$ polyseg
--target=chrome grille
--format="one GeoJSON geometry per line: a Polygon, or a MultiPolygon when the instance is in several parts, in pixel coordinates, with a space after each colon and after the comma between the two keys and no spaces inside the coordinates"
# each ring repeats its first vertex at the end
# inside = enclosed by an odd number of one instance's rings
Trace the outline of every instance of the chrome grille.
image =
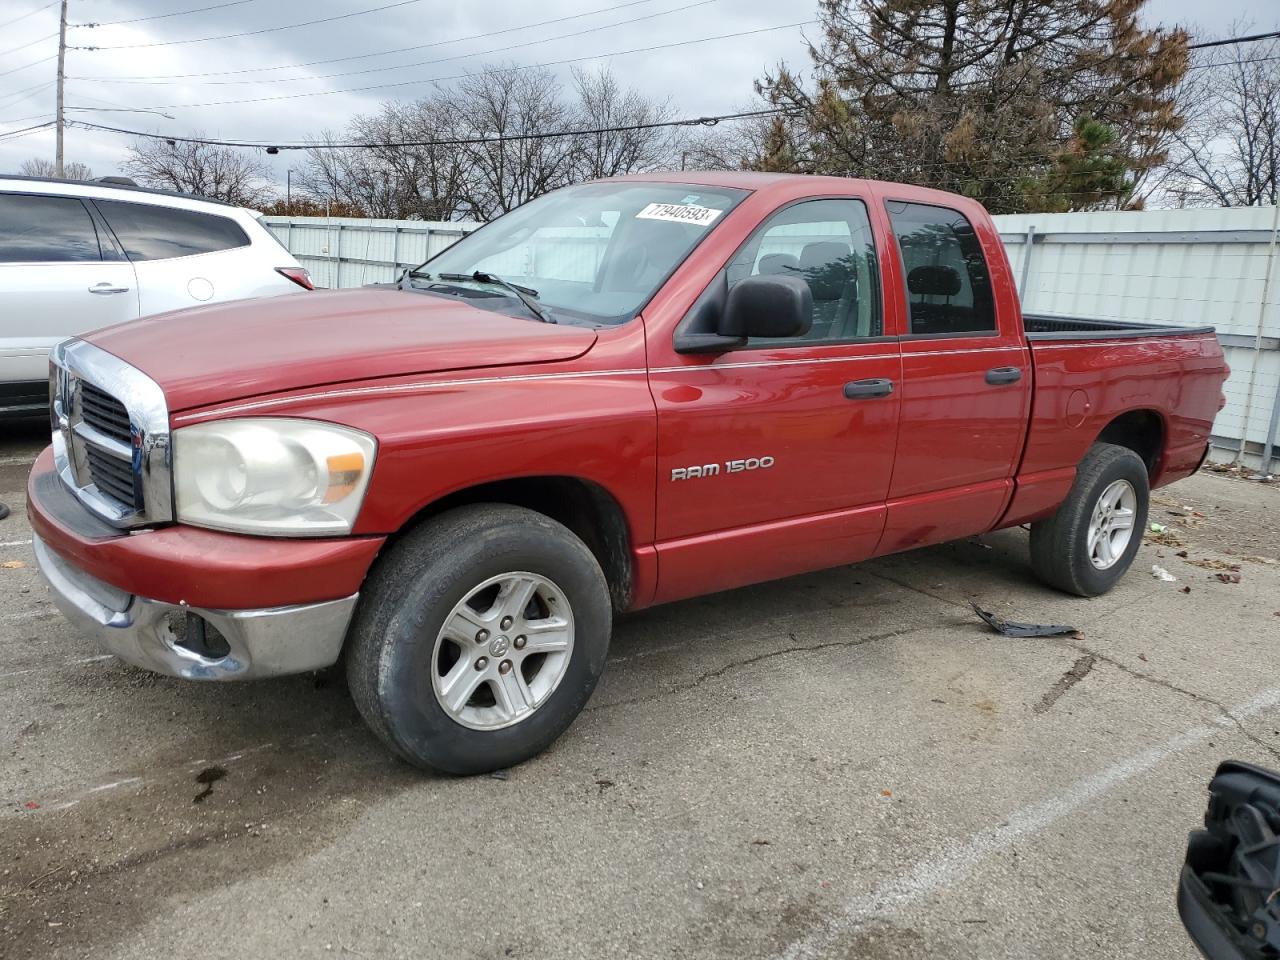
{"type": "Polygon", "coordinates": [[[51,357],[51,409],[55,463],[63,481],[92,512],[116,526],[126,528],[173,520],[168,415],[163,393],[154,380],[117,358],[84,341],[70,340],[56,346],[51,357]]]}

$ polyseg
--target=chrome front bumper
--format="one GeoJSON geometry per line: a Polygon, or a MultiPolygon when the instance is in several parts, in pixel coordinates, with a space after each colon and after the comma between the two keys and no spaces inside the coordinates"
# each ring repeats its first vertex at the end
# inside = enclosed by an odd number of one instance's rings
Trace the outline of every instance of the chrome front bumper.
{"type": "Polygon", "coordinates": [[[53,551],[38,537],[32,538],[37,566],[51,589],[55,605],[72,624],[97,641],[108,652],[133,665],[167,675],[198,680],[225,680],[259,678],[307,672],[332,665],[338,658],[358,596],[313,604],[249,610],[209,610],[162,602],[126,593],[83,572],[53,551]],[[183,645],[192,616],[205,622],[201,632],[211,629],[225,642],[226,653],[210,657],[183,645]]]}

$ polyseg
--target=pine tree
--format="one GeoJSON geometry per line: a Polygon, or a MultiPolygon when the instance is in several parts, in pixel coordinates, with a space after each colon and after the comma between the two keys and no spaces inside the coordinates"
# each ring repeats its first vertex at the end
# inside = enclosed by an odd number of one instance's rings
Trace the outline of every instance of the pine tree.
{"type": "Polygon", "coordinates": [[[759,167],[903,181],[957,191],[983,201],[993,212],[1075,209],[1128,203],[1137,179],[1164,160],[1165,146],[1182,123],[1173,94],[1187,66],[1187,36],[1180,30],[1143,29],[1137,18],[1145,0],[821,0],[822,38],[809,46],[813,67],[810,81],[783,64],[756,84],[760,93],[775,105],[793,110],[760,147],[759,167]]]}

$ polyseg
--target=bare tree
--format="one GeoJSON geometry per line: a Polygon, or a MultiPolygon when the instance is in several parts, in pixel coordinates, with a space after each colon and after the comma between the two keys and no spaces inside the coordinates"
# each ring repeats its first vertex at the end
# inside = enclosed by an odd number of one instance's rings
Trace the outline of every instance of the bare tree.
{"type": "MultiPolygon", "coordinates": [[[[1273,40],[1205,49],[1198,57],[1180,91],[1187,124],[1175,134],[1165,178],[1160,185],[1165,198],[1178,207],[1272,205],[1280,198],[1280,40],[1273,40]]],[[[1231,35],[1247,34],[1252,27],[1247,23],[1235,23],[1231,35]]]]}
{"type": "Polygon", "coordinates": [[[602,131],[576,136],[573,151],[573,178],[583,180],[598,179],[674,166],[679,150],[679,138],[671,127],[654,126],[673,120],[674,110],[669,100],[653,101],[634,89],[623,89],[606,66],[596,71],[573,69],[574,86],[577,96],[572,124],[578,129],[602,131]]]}
{"type": "MultiPolygon", "coordinates": [[[[41,158],[30,158],[21,164],[20,173],[25,176],[48,178],[56,178],[56,167],[54,161],[41,158]]],[[[73,180],[87,180],[93,177],[92,169],[86,164],[76,161],[64,163],[64,175],[62,179],[73,180]]]]}
{"type": "Polygon", "coordinates": [[[459,138],[473,142],[461,146],[467,167],[463,200],[470,216],[486,221],[514,209],[528,200],[572,181],[575,146],[572,138],[563,135],[572,129],[573,111],[564,100],[562,88],[549,69],[522,69],[514,65],[490,67],[460,80],[448,98],[456,120],[455,131],[459,138]]]}
{"type": "Polygon", "coordinates": [[[274,194],[267,165],[259,156],[240,149],[196,142],[176,141],[147,137],[131,146],[124,168],[145,185],[190,193],[243,206],[260,207],[270,202],[274,194]]]}

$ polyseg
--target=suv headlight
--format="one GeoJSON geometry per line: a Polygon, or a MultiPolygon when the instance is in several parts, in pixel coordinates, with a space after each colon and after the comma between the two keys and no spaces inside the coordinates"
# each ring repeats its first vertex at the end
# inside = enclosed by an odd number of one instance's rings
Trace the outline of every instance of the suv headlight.
{"type": "Polygon", "coordinates": [[[202,423],[173,432],[174,482],[177,520],[192,525],[253,534],[277,536],[324,536],[350,533],[362,503],[374,463],[376,440],[366,433],[347,427],[312,420],[277,418],[250,418],[202,423]]]}

